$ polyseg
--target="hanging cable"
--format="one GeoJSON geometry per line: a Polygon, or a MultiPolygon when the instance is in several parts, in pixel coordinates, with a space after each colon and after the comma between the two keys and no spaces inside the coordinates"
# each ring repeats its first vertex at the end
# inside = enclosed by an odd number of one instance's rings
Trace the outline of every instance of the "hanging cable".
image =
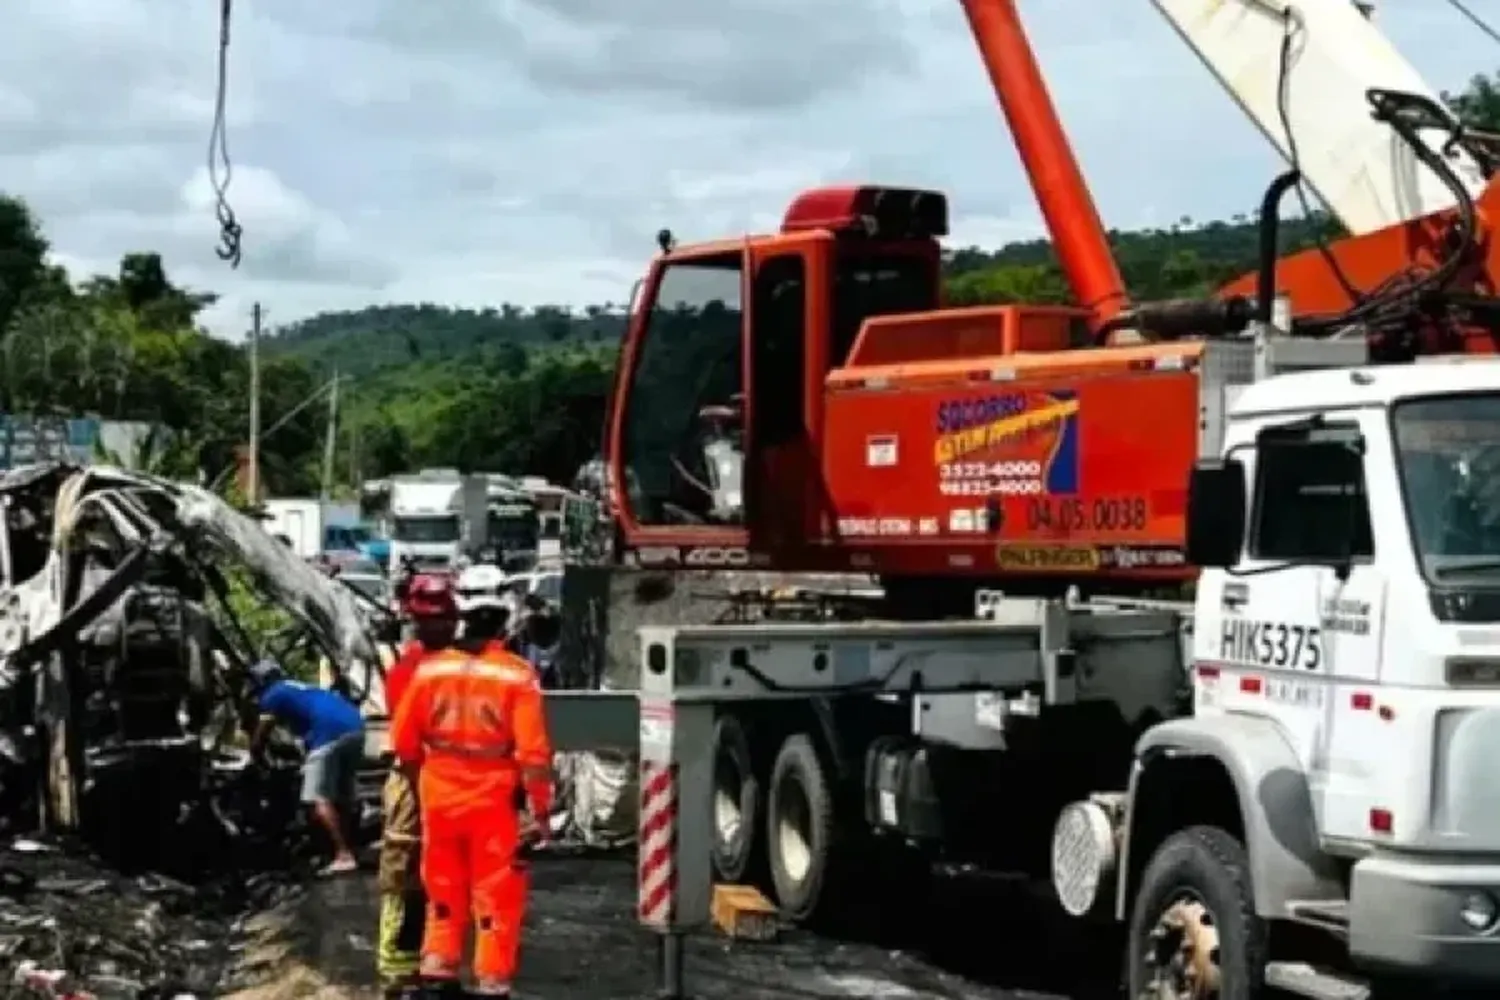
{"type": "Polygon", "coordinates": [[[1500,31],[1490,25],[1479,15],[1475,12],[1462,0],[1447,0],[1448,4],[1470,22],[1473,26],[1486,35],[1493,41],[1500,45],[1500,31]]]}
{"type": "Polygon", "coordinates": [[[226,113],[228,78],[228,57],[232,8],[232,0],[221,0],[215,107],[207,159],[208,177],[214,194],[216,214],[220,229],[220,241],[215,253],[233,268],[238,268],[242,259],[242,229],[228,200],[228,191],[232,178],[232,166],[227,141],[226,113]]]}
{"type": "Polygon", "coordinates": [[[1303,38],[1304,26],[1300,13],[1294,6],[1289,5],[1282,11],[1283,29],[1278,59],[1277,94],[1277,110],[1279,121],[1286,138],[1288,165],[1300,174],[1295,189],[1304,220],[1309,226],[1316,248],[1352,305],[1360,303],[1365,296],[1351,282],[1333,253],[1313,211],[1305,184],[1301,177],[1300,151],[1291,123],[1291,77],[1295,58],[1294,45],[1303,38]]]}

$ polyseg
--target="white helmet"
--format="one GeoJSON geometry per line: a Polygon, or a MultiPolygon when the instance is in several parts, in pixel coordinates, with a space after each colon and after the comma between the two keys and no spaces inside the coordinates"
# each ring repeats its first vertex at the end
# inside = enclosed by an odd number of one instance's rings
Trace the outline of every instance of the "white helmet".
{"type": "Polygon", "coordinates": [[[500,609],[509,608],[505,599],[507,578],[499,568],[490,564],[474,564],[464,569],[458,576],[456,583],[456,600],[460,614],[466,614],[480,608],[490,607],[500,609]]]}

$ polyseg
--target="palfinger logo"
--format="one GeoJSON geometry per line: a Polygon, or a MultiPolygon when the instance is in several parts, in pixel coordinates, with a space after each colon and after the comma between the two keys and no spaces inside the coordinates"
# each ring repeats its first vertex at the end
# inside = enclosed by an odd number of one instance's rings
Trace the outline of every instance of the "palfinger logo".
{"type": "Polygon", "coordinates": [[[997,549],[997,565],[1002,570],[1037,573],[1091,571],[1101,568],[1101,560],[1098,551],[1091,547],[1018,545],[1002,544],[997,549]]]}

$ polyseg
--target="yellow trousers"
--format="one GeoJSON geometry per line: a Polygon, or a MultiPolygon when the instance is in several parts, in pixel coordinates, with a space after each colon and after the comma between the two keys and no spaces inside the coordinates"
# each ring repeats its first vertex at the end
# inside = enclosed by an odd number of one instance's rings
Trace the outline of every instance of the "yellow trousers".
{"type": "Polygon", "coordinates": [[[419,876],[421,832],[419,804],[415,784],[399,771],[393,769],[386,781],[382,795],[383,817],[378,877],[380,904],[377,953],[377,972],[386,986],[398,986],[416,979],[420,947],[425,921],[426,902],[419,876]]]}

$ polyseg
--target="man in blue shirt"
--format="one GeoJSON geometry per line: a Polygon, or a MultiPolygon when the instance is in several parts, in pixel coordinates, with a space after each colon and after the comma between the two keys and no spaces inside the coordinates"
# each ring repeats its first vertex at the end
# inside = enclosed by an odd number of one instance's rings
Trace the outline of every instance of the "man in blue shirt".
{"type": "Polygon", "coordinates": [[[357,862],[347,834],[357,820],[356,778],[364,759],[364,721],[357,706],[338,693],[288,679],[275,661],[263,660],[251,668],[251,679],[263,718],[251,742],[251,753],[257,756],[271,730],[279,723],[303,742],[307,754],[303,767],[302,801],[309,806],[316,821],[328,832],[335,855],[323,874],[340,874],[357,870],[357,862]]]}

